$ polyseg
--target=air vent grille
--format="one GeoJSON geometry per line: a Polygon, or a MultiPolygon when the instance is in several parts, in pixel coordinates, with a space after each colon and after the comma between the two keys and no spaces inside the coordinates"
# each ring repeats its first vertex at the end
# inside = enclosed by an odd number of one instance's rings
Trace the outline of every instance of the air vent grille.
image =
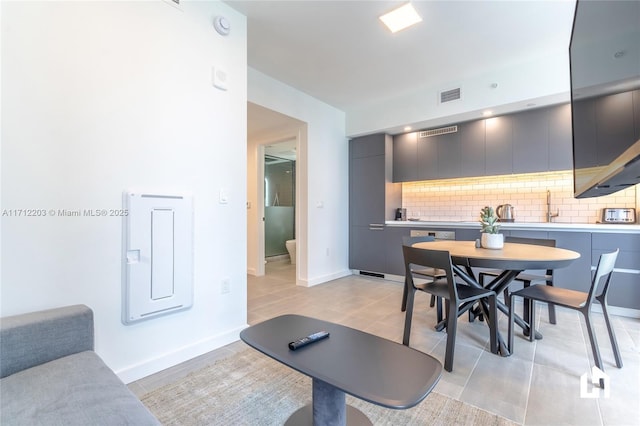
{"type": "Polygon", "coordinates": [[[444,103],[453,101],[458,100],[461,98],[461,90],[460,88],[457,88],[453,89],[440,92],[440,103],[444,103]]]}
{"type": "Polygon", "coordinates": [[[423,138],[440,135],[452,133],[456,133],[458,130],[457,124],[456,126],[452,126],[435,129],[428,130],[419,132],[419,138],[423,138]]]}

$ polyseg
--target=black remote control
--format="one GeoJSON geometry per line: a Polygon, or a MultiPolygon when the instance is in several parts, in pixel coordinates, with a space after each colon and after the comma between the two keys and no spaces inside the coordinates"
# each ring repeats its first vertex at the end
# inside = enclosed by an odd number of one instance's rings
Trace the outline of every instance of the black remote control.
{"type": "Polygon", "coordinates": [[[319,340],[329,337],[329,333],[325,331],[320,331],[305,337],[289,343],[288,345],[290,350],[295,350],[308,345],[319,340]]]}

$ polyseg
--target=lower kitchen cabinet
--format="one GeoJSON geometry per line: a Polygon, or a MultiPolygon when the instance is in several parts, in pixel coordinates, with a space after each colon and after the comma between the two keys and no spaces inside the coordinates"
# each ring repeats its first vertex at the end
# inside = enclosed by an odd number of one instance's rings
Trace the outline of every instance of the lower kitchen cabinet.
{"type": "Polygon", "coordinates": [[[620,249],[617,259],[614,272],[611,279],[608,297],[608,301],[610,305],[633,309],[640,309],[640,234],[600,233],[594,233],[592,240],[592,251],[591,262],[594,267],[597,265],[601,254],[611,252],[616,249],[620,249]]]}
{"type": "Polygon", "coordinates": [[[410,236],[410,229],[403,227],[387,227],[382,228],[352,227],[351,235],[350,268],[353,269],[383,274],[390,274],[404,276],[404,262],[402,250],[403,236],[410,236]]]}
{"type": "Polygon", "coordinates": [[[386,254],[385,227],[351,226],[350,235],[350,268],[352,269],[383,273],[386,261],[386,254]]]}
{"type": "Polygon", "coordinates": [[[397,227],[388,227],[385,229],[386,255],[385,273],[390,274],[404,276],[405,274],[404,260],[402,248],[403,240],[403,236],[409,236],[411,231],[409,228],[397,227]]]}
{"type": "Polygon", "coordinates": [[[554,270],[554,285],[565,288],[582,291],[588,291],[591,280],[591,233],[587,232],[554,232],[552,231],[548,233],[548,238],[556,240],[556,247],[572,250],[580,253],[580,258],[574,261],[569,266],[554,270]]]}

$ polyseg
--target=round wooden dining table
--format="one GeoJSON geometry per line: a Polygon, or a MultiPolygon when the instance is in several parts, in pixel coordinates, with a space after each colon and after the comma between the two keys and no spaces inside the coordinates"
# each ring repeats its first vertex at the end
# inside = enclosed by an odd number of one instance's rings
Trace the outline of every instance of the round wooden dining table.
{"type": "MultiPolygon", "coordinates": [[[[452,261],[452,266],[455,274],[469,285],[480,288],[484,287],[492,290],[499,294],[505,290],[517,275],[526,270],[541,269],[545,270],[565,267],[580,257],[579,253],[571,250],[530,244],[510,243],[504,243],[503,249],[489,249],[476,246],[476,241],[435,240],[413,244],[414,247],[431,250],[449,251],[452,261]],[[498,276],[483,286],[479,282],[472,268],[489,268],[503,271],[498,276]]],[[[516,314],[515,321],[526,333],[530,332],[529,324],[516,314]]],[[[498,332],[500,353],[504,356],[510,355],[504,341],[498,332]]],[[[508,316],[508,308],[502,301],[498,300],[498,309],[508,316]]],[[[438,328],[442,328],[447,322],[443,321],[438,328]]],[[[543,338],[540,334],[536,332],[536,338],[543,338]]],[[[483,309],[485,315],[489,310],[483,309]]]]}

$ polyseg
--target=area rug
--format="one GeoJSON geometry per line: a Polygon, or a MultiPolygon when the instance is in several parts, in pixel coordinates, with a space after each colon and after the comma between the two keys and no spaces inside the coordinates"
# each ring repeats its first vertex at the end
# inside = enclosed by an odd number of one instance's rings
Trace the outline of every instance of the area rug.
{"type": "MultiPolygon", "coordinates": [[[[289,416],[299,408],[311,402],[311,379],[283,365],[252,349],[246,349],[237,354],[218,361],[175,382],[157,389],[143,396],[142,401],[163,425],[243,425],[252,426],[283,425],[289,416]]],[[[347,403],[359,409],[367,415],[374,425],[502,425],[516,425],[504,418],[432,391],[428,397],[415,407],[405,410],[394,410],[374,405],[347,395],[347,403]]]]}

